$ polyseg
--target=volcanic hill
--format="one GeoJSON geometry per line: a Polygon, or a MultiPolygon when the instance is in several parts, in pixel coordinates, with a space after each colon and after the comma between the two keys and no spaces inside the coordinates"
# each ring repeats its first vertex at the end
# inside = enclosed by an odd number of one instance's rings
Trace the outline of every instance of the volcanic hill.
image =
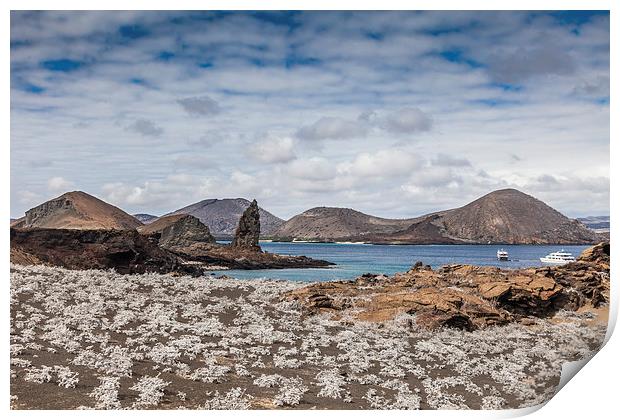
{"type": "Polygon", "coordinates": [[[157,216],[145,213],[138,213],[131,215],[134,217],[144,224],[147,224],[154,221],[159,218],[157,216]]]}
{"type": "Polygon", "coordinates": [[[541,201],[533,197],[514,189],[503,189],[488,194],[464,206],[445,213],[437,223],[445,229],[446,236],[467,242],[480,243],[490,242],[513,243],[588,243],[596,240],[596,235],[577,220],[570,219],[541,201]]]}
{"type": "Polygon", "coordinates": [[[23,217],[13,222],[10,227],[19,228],[44,228],[67,229],[104,229],[131,230],[143,225],[139,220],[118,208],[82,191],[72,191],[43,203],[27,211],[23,217]]]}
{"type": "Polygon", "coordinates": [[[274,232],[274,236],[280,239],[288,238],[315,241],[325,241],[349,238],[370,234],[389,233],[404,229],[414,223],[416,219],[386,219],[373,216],[348,208],[324,207],[317,207],[308,210],[288,220],[274,232]]]}
{"type": "Polygon", "coordinates": [[[349,209],[321,207],[311,209],[292,218],[286,222],[273,234],[279,240],[340,241],[355,241],[371,243],[400,244],[442,244],[465,243],[479,244],[494,243],[525,244],[560,244],[595,243],[599,239],[594,232],[575,220],[568,218],[536,198],[514,189],[505,189],[492,192],[462,207],[450,210],[446,210],[411,219],[385,219],[371,216],[349,209]]]}

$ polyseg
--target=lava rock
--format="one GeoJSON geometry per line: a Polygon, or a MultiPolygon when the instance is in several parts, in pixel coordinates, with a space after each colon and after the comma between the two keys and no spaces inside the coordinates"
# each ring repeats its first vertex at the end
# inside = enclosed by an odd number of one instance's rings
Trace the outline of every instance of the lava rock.
{"type": "Polygon", "coordinates": [[[232,242],[230,247],[237,248],[251,249],[260,251],[260,247],[258,243],[260,232],[260,215],[258,205],[256,200],[253,200],[249,207],[244,212],[240,219],[232,242]]]}

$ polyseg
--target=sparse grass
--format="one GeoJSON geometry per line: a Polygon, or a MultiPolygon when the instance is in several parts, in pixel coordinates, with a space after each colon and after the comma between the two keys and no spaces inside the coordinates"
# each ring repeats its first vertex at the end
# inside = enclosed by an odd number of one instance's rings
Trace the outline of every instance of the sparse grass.
{"type": "Polygon", "coordinates": [[[416,327],[414,316],[403,314],[391,322],[375,323],[356,321],[345,312],[339,321],[324,314],[304,317],[296,303],[279,300],[281,294],[304,285],[294,282],[181,277],[154,274],[120,275],[112,271],[73,271],[56,268],[11,266],[11,408],[169,409],[328,408],[425,409],[454,408],[493,409],[522,407],[537,404],[551,397],[557,384],[563,362],[585,357],[600,347],[606,328],[588,323],[591,315],[561,312],[564,322],[541,320],[530,326],[514,324],[473,332],[453,330],[427,331],[416,327]]]}

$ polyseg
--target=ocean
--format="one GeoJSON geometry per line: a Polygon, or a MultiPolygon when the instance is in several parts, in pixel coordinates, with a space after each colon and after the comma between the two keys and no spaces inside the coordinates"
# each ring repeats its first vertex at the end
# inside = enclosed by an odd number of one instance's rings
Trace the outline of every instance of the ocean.
{"type": "Polygon", "coordinates": [[[216,275],[225,274],[231,277],[242,279],[254,279],[258,278],[281,279],[304,282],[313,281],[327,281],[341,279],[353,279],[365,273],[385,274],[390,275],[408,270],[415,262],[420,261],[435,268],[452,263],[503,267],[508,268],[538,267],[543,265],[538,258],[561,249],[571,253],[576,257],[589,245],[505,245],[501,246],[493,245],[376,245],[325,243],[305,243],[261,242],[260,246],[264,251],[286,255],[300,255],[332,262],[337,265],[325,268],[250,270],[231,270],[213,271],[216,275]],[[509,252],[510,261],[498,261],[495,254],[500,247],[509,252]]]}

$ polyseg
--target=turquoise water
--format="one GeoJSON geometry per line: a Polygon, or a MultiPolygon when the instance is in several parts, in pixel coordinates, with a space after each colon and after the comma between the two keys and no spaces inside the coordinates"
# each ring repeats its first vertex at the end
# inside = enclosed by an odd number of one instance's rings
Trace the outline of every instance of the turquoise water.
{"type": "Polygon", "coordinates": [[[500,262],[496,259],[497,245],[376,245],[321,243],[289,243],[261,242],[261,246],[264,251],[286,255],[304,255],[308,257],[330,261],[337,265],[328,268],[264,270],[235,270],[213,271],[217,274],[222,274],[241,279],[266,278],[299,281],[325,281],[339,279],[353,279],[364,273],[381,273],[390,275],[408,270],[417,260],[436,268],[446,264],[456,263],[514,268],[542,266],[539,258],[561,249],[571,253],[576,257],[588,246],[542,245],[505,245],[500,247],[508,251],[511,261],[500,262]]]}

